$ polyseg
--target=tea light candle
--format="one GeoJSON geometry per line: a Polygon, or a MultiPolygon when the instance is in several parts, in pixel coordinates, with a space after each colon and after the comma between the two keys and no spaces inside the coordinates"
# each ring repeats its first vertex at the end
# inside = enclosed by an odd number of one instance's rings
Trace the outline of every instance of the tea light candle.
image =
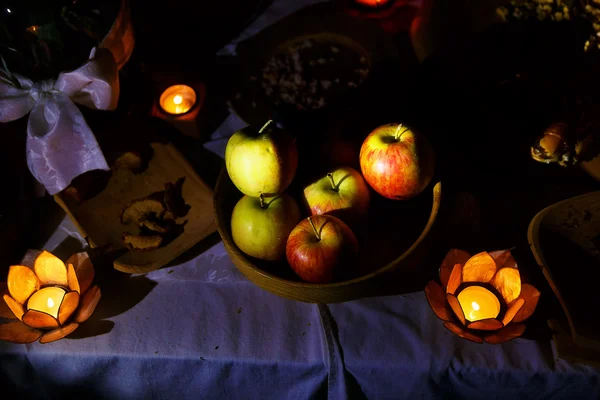
{"type": "Polygon", "coordinates": [[[30,297],[27,304],[27,310],[31,309],[46,313],[57,319],[59,309],[66,292],[63,288],[57,287],[47,287],[39,290],[30,297]]]}
{"type": "Polygon", "coordinates": [[[480,286],[469,286],[464,289],[458,294],[457,298],[462,308],[466,319],[471,322],[491,318],[496,318],[500,311],[500,300],[489,290],[480,286]]]}
{"type": "Polygon", "coordinates": [[[184,85],[175,85],[166,89],[161,95],[159,101],[160,106],[166,113],[177,115],[184,114],[191,110],[196,102],[196,93],[191,87],[184,85]]]}

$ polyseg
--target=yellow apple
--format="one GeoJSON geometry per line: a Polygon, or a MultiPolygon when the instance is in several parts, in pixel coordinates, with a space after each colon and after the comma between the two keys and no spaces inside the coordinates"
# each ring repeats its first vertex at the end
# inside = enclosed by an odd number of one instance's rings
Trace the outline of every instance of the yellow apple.
{"type": "Polygon", "coordinates": [[[248,196],[257,197],[262,193],[265,197],[271,197],[281,193],[288,187],[295,175],[298,163],[298,155],[295,140],[287,131],[275,127],[272,121],[268,121],[262,128],[258,130],[254,127],[248,127],[233,134],[226,145],[225,160],[226,168],[230,178],[236,187],[244,194],[248,196]]]}
{"type": "Polygon", "coordinates": [[[281,260],[285,257],[286,245],[289,234],[301,218],[299,207],[293,198],[283,193],[275,197],[265,198],[262,194],[258,197],[244,196],[239,200],[233,210],[231,220],[231,228],[233,241],[240,250],[248,255],[262,260],[273,261],[281,260]]]}

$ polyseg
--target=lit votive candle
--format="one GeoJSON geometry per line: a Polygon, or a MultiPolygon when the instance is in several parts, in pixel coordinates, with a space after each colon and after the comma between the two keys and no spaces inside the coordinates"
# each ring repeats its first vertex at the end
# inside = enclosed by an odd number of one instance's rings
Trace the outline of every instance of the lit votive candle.
{"type": "Polygon", "coordinates": [[[497,296],[493,294],[490,290],[480,286],[469,286],[464,289],[458,294],[457,298],[462,308],[466,319],[472,322],[485,319],[497,317],[500,311],[500,302],[497,296]]]}
{"type": "Polygon", "coordinates": [[[47,287],[39,290],[30,297],[27,304],[27,309],[29,310],[33,309],[50,315],[57,319],[59,308],[67,291],[59,287],[47,287]]]}
{"type": "Polygon", "coordinates": [[[166,89],[161,95],[159,101],[160,106],[166,113],[178,115],[187,113],[196,104],[196,93],[191,87],[184,85],[175,85],[166,89]]]}

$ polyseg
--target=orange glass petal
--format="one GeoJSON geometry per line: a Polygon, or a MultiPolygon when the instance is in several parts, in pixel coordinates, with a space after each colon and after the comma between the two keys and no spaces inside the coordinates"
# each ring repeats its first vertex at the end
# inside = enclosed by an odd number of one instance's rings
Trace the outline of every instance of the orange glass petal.
{"type": "Polygon", "coordinates": [[[519,311],[522,307],[525,302],[523,299],[519,298],[512,302],[508,308],[502,320],[502,322],[505,326],[512,322],[515,316],[519,311]]]}
{"type": "Polygon", "coordinates": [[[496,273],[497,269],[495,260],[486,251],[475,255],[468,260],[463,267],[462,272],[462,278],[463,282],[476,282],[489,283],[496,273]]]}
{"type": "Polygon", "coordinates": [[[485,341],[490,344],[499,344],[513,339],[522,335],[526,328],[524,324],[513,323],[485,337],[485,341]]]}
{"type": "Polygon", "coordinates": [[[512,254],[509,250],[503,251],[490,253],[495,260],[498,268],[499,269],[506,267],[511,268],[517,268],[517,264],[512,254]]]}
{"type": "Polygon", "coordinates": [[[430,281],[425,288],[425,294],[430,306],[438,318],[444,321],[450,321],[454,320],[454,318],[451,310],[446,299],[446,294],[444,290],[441,285],[434,281],[430,281]]]}
{"type": "Polygon", "coordinates": [[[460,264],[456,264],[453,269],[448,281],[448,284],[446,288],[446,293],[456,294],[455,293],[456,291],[462,282],[461,279],[462,271],[462,267],[460,264]]]}
{"type": "Polygon", "coordinates": [[[490,319],[485,319],[469,323],[468,328],[470,329],[481,330],[492,331],[500,329],[504,326],[500,321],[494,318],[488,318],[490,319]]]}
{"type": "Polygon", "coordinates": [[[456,323],[449,322],[445,322],[444,325],[445,327],[460,337],[477,343],[483,343],[483,339],[479,336],[467,331],[456,323]]]}
{"type": "Polygon", "coordinates": [[[34,262],[34,270],[42,285],[53,285],[51,284],[68,287],[67,269],[64,263],[58,258],[49,252],[44,250],[34,262]]]}
{"type": "Polygon", "coordinates": [[[506,304],[510,304],[514,300],[519,297],[521,290],[521,281],[518,269],[510,268],[501,268],[496,274],[492,280],[491,285],[495,287],[505,300],[506,304]]]}
{"type": "Polygon", "coordinates": [[[44,344],[59,340],[65,337],[71,333],[78,328],[79,324],[75,322],[72,322],[62,327],[48,332],[42,335],[40,339],[40,343],[44,344]]]}
{"type": "Polygon", "coordinates": [[[540,297],[540,292],[536,288],[529,284],[522,284],[520,298],[524,300],[524,304],[512,320],[516,323],[521,322],[527,319],[532,315],[536,308],[540,297]]]}
{"type": "Polygon", "coordinates": [[[81,294],[79,282],[73,265],[72,263],[68,263],[67,266],[67,270],[68,286],[71,291],[74,291],[80,294],[81,294]]]}
{"type": "MultiPolygon", "coordinates": [[[[5,302],[0,301],[0,318],[11,319],[15,318],[13,311],[9,308],[8,304],[5,302]]],[[[8,290],[8,288],[6,282],[0,282],[0,296],[1,294],[4,298],[4,295],[10,296],[8,290]]]]}
{"type": "Polygon", "coordinates": [[[28,249],[26,253],[21,261],[21,265],[26,266],[31,269],[33,270],[35,261],[39,256],[42,252],[41,250],[36,250],[28,249]]]}
{"type": "Polygon", "coordinates": [[[3,297],[4,301],[11,311],[13,315],[12,317],[15,317],[22,321],[22,317],[25,311],[23,305],[19,303],[11,297],[10,296],[5,294],[3,297]]]}
{"type": "Polygon", "coordinates": [[[453,269],[455,264],[459,264],[464,265],[468,260],[471,257],[470,254],[465,251],[457,249],[451,249],[446,255],[440,267],[440,280],[443,286],[446,287],[448,283],[448,280],[453,269]]]}
{"type": "Polygon", "coordinates": [[[18,265],[10,266],[7,281],[8,290],[12,298],[23,305],[31,295],[40,288],[40,282],[33,271],[29,267],[18,265]]]}
{"type": "Polygon", "coordinates": [[[23,322],[31,327],[41,329],[53,329],[58,328],[59,325],[57,320],[55,318],[48,314],[32,309],[27,311],[23,316],[23,322]]]}
{"type": "Polygon", "coordinates": [[[65,323],[77,308],[79,304],[80,297],[78,293],[74,291],[67,293],[64,297],[59,309],[58,316],[58,320],[61,325],[65,323]]]}
{"type": "Polygon", "coordinates": [[[91,261],[87,252],[81,252],[72,255],[66,262],[67,264],[72,263],[77,276],[80,288],[80,294],[86,293],[93,281],[95,274],[93,265],[91,261]]]}
{"type": "Polygon", "coordinates": [[[464,326],[466,322],[463,310],[457,298],[452,294],[449,293],[445,296],[447,296],[447,300],[454,313],[462,325],[464,326]]]}
{"type": "Polygon", "coordinates": [[[84,294],[80,301],[80,306],[78,311],[74,319],[76,322],[81,323],[85,322],[93,313],[101,297],[101,292],[99,286],[93,286],[88,292],[84,294]]]}
{"type": "Polygon", "coordinates": [[[42,332],[27,325],[20,321],[14,320],[14,322],[5,323],[0,325],[0,340],[10,341],[16,343],[30,343],[36,341],[42,334],[42,332]]]}

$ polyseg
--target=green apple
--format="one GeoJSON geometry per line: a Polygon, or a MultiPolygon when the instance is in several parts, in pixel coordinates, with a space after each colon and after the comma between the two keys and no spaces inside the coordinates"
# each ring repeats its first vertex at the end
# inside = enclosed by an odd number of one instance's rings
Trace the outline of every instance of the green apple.
{"type": "Polygon", "coordinates": [[[286,242],[291,231],[301,219],[299,207],[293,198],[283,193],[275,197],[267,198],[261,194],[259,197],[243,196],[233,209],[231,220],[231,228],[233,241],[240,250],[248,255],[262,260],[273,261],[282,260],[285,256],[286,242]]]}
{"type": "Polygon", "coordinates": [[[227,144],[225,154],[225,162],[227,171],[231,180],[240,191],[247,196],[258,197],[261,193],[266,197],[271,197],[280,194],[288,187],[295,175],[298,163],[298,155],[295,141],[289,133],[274,126],[269,120],[259,131],[253,127],[248,127],[233,134],[227,144]]]}
{"type": "Polygon", "coordinates": [[[340,218],[345,222],[351,224],[356,221],[358,217],[364,217],[367,213],[370,200],[370,193],[367,185],[361,174],[353,168],[345,166],[337,168],[309,185],[304,190],[304,197],[312,215],[332,214],[340,218]]]}

